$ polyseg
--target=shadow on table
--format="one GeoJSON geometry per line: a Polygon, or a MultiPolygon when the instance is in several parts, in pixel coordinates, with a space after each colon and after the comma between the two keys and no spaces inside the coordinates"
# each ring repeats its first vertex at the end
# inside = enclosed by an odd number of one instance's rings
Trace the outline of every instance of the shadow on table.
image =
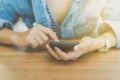
{"type": "Polygon", "coordinates": [[[35,52],[40,52],[47,51],[45,47],[45,46],[35,48],[35,49],[31,47],[20,47],[12,45],[0,44],[0,46],[13,50],[17,51],[21,51],[30,53],[35,52]]]}

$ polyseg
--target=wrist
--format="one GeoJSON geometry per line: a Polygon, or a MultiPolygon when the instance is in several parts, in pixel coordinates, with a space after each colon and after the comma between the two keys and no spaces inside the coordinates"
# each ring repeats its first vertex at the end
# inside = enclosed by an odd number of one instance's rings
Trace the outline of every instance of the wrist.
{"type": "Polygon", "coordinates": [[[25,41],[24,35],[24,31],[23,33],[19,33],[17,32],[13,34],[12,33],[11,38],[12,44],[20,47],[24,47],[27,46],[26,39],[25,41]]]}
{"type": "Polygon", "coordinates": [[[112,47],[111,43],[112,44],[109,37],[105,35],[101,35],[103,36],[101,38],[104,40],[105,44],[104,42],[104,47],[99,48],[98,50],[101,52],[105,52],[110,51],[108,50],[112,47]]]}
{"type": "Polygon", "coordinates": [[[98,50],[102,50],[102,52],[106,52],[107,51],[111,48],[116,46],[116,39],[115,34],[111,31],[109,31],[105,33],[97,37],[99,37],[104,41],[104,45],[105,46],[101,47],[102,48],[98,50]]]}
{"type": "Polygon", "coordinates": [[[93,43],[94,41],[93,45],[95,50],[99,49],[105,46],[105,42],[103,38],[99,36],[97,36],[97,37],[93,39],[93,43]]]}
{"type": "Polygon", "coordinates": [[[11,33],[10,39],[13,45],[14,45],[18,46],[17,41],[18,43],[18,34],[20,34],[16,32],[12,34],[11,33]]]}

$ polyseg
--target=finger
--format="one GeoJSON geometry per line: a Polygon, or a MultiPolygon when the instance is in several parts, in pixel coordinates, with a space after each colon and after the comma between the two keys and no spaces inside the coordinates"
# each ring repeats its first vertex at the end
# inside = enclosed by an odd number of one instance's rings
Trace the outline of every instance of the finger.
{"type": "Polygon", "coordinates": [[[83,37],[85,38],[81,39],[79,44],[75,46],[74,47],[74,51],[77,51],[90,48],[92,45],[93,39],[89,37],[83,37]]]}
{"type": "Polygon", "coordinates": [[[58,42],[59,42],[59,40],[55,32],[49,32],[48,35],[51,36],[49,37],[53,39],[53,41],[58,42]]]}
{"type": "Polygon", "coordinates": [[[70,58],[70,60],[74,60],[78,59],[81,55],[82,53],[79,51],[75,52],[69,52],[68,54],[70,58]]]}
{"type": "Polygon", "coordinates": [[[35,48],[39,45],[38,44],[35,39],[34,41],[34,38],[30,37],[29,37],[27,41],[28,41],[28,42],[31,46],[31,47],[35,48]]]}
{"type": "Polygon", "coordinates": [[[47,42],[49,38],[42,32],[41,31],[37,31],[37,32],[39,36],[39,38],[40,36],[44,43],[46,43],[47,42]]]}
{"type": "Polygon", "coordinates": [[[75,51],[75,53],[71,54],[69,53],[70,58],[72,55],[74,60],[75,59],[76,59],[83,55],[87,54],[89,51],[89,49],[87,48],[83,49],[81,49],[77,51],[75,51]]]}
{"type": "Polygon", "coordinates": [[[79,58],[79,57],[88,53],[86,50],[80,50],[78,51],[73,51],[68,53],[70,60],[75,60],[79,58]]]}
{"type": "Polygon", "coordinates": [[[75,46],[74,47],[74,51],[85,50],[89,49],[88,48],[88,44],[85,43],[81,43],[75,46]]]}
{"type": "Polygon", "coordinates": [[[73,49],[75,50],[73,51],[79,51],[80,50],[79,46],[80,42],[79,44],[75,45],[73,49]]]}
{"type": "Polygon", "coordinates": [[[55,47],[56,53],[58,54],[61,59],[66,61],[69,60],[69,55],[59,49],[60,48],[55,47]]]}
{"type": "Polygon", "coordinates": [[[58,60],[62,60],[60,58],[49,45],[47,43],[46,47],[52,56],[58,60]]]}
{"type": "Polygon", "coordinates": [[[39,36],[35,31],[32,35],[34,39],[35,41],[36,39],[36,41],[39,45],[43,45],[44,43],[40,36],[39,36]]]}
{"type": "Polygon", "coordinates": [[[38,26],[40,27],[39,30],[40,30],[46,34],[50,37],[55,41],[58,42],[59,40],[55,32],[52,31],[52,30],[42,26],[43,27],[38,26]],[[41,30],[41,28],[42,28],[42,29],[41,30]]]}

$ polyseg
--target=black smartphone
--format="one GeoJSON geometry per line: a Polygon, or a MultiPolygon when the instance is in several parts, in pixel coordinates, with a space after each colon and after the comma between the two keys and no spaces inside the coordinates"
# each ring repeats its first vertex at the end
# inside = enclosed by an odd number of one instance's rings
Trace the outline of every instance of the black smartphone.
{"type": "Polygon", "coordinates": [[[79,44],[79,42],[51,42],[49,43],[50,47],[54,49],[54,47],[58,47],[59,48],[63,51],[68,51],[72,50],[75,45],[79,44]]]}

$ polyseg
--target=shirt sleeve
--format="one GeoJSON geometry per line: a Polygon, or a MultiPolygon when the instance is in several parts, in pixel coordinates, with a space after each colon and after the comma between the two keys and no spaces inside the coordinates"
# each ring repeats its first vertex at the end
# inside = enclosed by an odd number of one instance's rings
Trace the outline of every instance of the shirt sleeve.
{"type": "Polygon", "coordinates": [[[120,0],[107,0],[104,8],[101,15],[102,19],[99,24],[97,28],[98,34],[102,33],[109,30],[109,29],[113,30],[114,33],[116,37],[117,41],[116,49],[117,48],[119,48],[120,50],[120,3],[119,5],[120,1],[120,0]]]}
{"type": "MultiPolygon", "coordinates": [[[[4,27],[8,27],[9,29],[13,29],[13,25],[18,19],[17,12],[15,8],[14,9],[15,6],[12,6],[15,4],[14,0],[10,1],[12,0],[0,0],[0,28],[4,27]]],[[[16,6],[16,7],[17,7],[18,6],[16,6]]]]}

